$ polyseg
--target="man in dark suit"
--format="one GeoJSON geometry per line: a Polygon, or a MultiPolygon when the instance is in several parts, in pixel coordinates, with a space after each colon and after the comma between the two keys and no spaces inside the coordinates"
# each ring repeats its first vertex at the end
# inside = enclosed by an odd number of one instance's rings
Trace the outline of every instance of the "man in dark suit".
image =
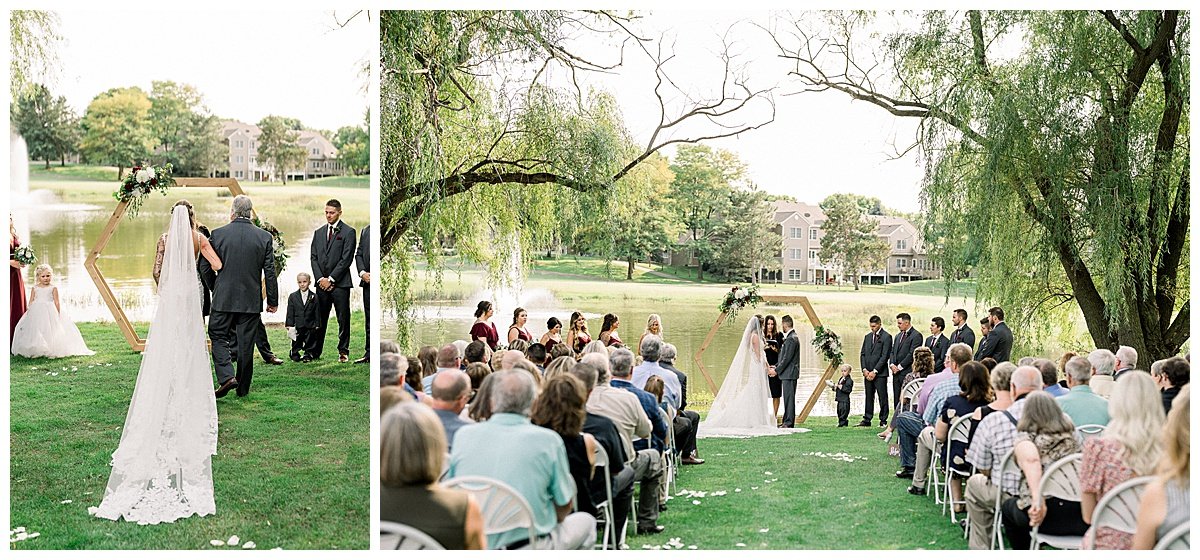
{"type": "Polygon", "coordinates": [[[980,358],[991,357],[999,363],[1010,360],[1010,355],[1013,342],[1013,334],[1004,321],[1004,312],[1002,308],[998,307],[989,308],[989,319],[992,326],[990,335],[991,339],[988,351],[980,358]]]}
{"type": "MultiPolygon", "coordinates": [[[[687,401],[687,375],[673,365],[677,355],[677,348],[672,344],[664,344],[659,361],[661,367],[675,374],[680,384],[680,402],[677,415],[687,418],[691,426],[698,427],[700,422],[700,417],[697,412],[686,409],[687,401]]],[[[678,445],[681,453],[683,464],[703,464],[704,460],[697,457],[696,429],[691,429],[684,438],[677,432],[678,445]]]]}
{"type": "Polygon", "coordinates": [[[913,351],[920,346],[923,338],[921,333],[911,325],[911,316],[907,313],[901,313],[896,316],[899,331],[895,337],[889,362],[889,368],[892,377],[893,397],[893,404],[898,407],[905,376],[912,371],[913,351]]]}
{"type": "Polygon", "coordinates": [[[286,314],[285,324],[292,339],[291,350],[289,356],[292,361],[298,361],[309,362],[315,338],[312,334],[318,325],[316,294],[311,288],[311,277],[308,273],[302,272],[297,275],[298,290],[289,296],[286,314]]]}
{"type": "Polygon", "coordinates": [[[342,213],[341,203],[334,198],[326,202],[325,213],[327,224],[316,230],[311,247],[311,265],[317,284],[318,315],[319,325],[317,331],[313,333],[317,338],[312,359],[319,359],[322,353],[329,321],[331,307],[336,315],[339,328],[338,344],[339,362],[348,362],[350,331],[350,291],[353,285],[350,270],[356,247],[356,233],[354,229],[340,220],[342,213]]]}
{"type": "Polygon", "coordinates": [[[991,322],[989,317],[984,317],[980,319],[981,337],[978,347],[973,357],[974,361],[980,361],[984,357],[988,356],[989,346],[994,342],[989,340],[991,332],[991,322]]]}
{"type": "Polygon", "coordinates": [[[950,344],[961,343],[967,344],[971,349],[975,349],[975,334],[967,323],[968,315],[964,309],[956,309],[952,316],[952,323],[956,328],[950,336],[950,344]]]}
{"type": "Polygon", "coordinates": [[[784,414],[782,420],[782,426],[788,428],[794,428],[795,418],[796,393],[798,377],[799,361],[798,353],[799,341],[793,329],[793,318],[789,315],[785,315],[780,319],[781,327],[784,337],[775,369],[775,373],[781,381],[784,401],[784,414]]]}
{"type": "Polygon", "coordinates": [[[355,256],[355,261],[360,281],[359,285],[362,289],[362,295],[365,320],[364,355],[354,362],[357,364],[369,363],[371,346],[370,327],[371,314],[370,309],[370,284],[371,280],[370,265],[370,227],[368,224],[359,233],[359,241],[355,256]]]}
{"type": "Polygon", "coordinates": [[[864,377],[865,406],[863,419],[857,426],[871,427],[874,411],[874,402],[877,396],[880,404],[880,425],[886,425],[890,409],[887,394],[887,380],[889,373],[887,366],[892,344],[892,336],[881,326],[881,319],[877,314],[869,318],[870,332],[865,335],[860,353],[860,363],[864,377]]]}
{"type": "Polygon", "coordinates": [[[233,199],[230,223],[212,231],[211,244],[224,265],[220,273],[213,278],[214,273],[206,263],[202,265],[202,274],[212,280],[213,291],[211,316],[209,322],[209,335],[212,342],[212,354],[219,386],[215,393],[218,399],[233,389],[239,397],[249,393],[253,372],[253,356],[256,333],[263,309],[262,294],[265,280],[267,312],[276,312],[278,305],[278,286],[274,267],[273,240],[270,234],[254,225],[250,220],[253,206],[249,196],[239,195],[233,199]],[[235,376],[231,353],[235,350],[237,363],[235,376]]]}
{"type": "Polygon", "coordinates": [[[931,320],[930,329],[932,334],[925,339],[925,346],[932,350],[934,361],[934,373],[943,371],[946,367],[944,362],[947,354],[950,343],[949,339],[943,334],[944,328],[944,319],[941,317],[935,317],[931,320]]]}

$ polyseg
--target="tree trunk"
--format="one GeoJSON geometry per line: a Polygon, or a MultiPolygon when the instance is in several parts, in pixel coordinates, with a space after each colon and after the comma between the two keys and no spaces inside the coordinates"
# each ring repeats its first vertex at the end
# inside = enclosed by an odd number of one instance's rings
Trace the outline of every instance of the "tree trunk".
{"type": "Polygon", "coordinates": [[[48,170],[51,168],[50,161],[48,158],[45,161],[45,169],[48,170]]]}
{"type": "Polygon", "coordinates": [[[117,180],[120,181],[123,176],[124,165],[118,164],[117,180]]]}
{"type": "Polygon", "coordinates": [[[627,273],[626,280],[632,280],[632,276],[634,271],[635,263],[635,258],[631,256],[627,258],[627,273]]]}
{"type": "Polygon", "coordinates": [[[703,262],[698,259],[697,276],[697,281],[700,282],[704,280],[703,273],[703,262]]]}

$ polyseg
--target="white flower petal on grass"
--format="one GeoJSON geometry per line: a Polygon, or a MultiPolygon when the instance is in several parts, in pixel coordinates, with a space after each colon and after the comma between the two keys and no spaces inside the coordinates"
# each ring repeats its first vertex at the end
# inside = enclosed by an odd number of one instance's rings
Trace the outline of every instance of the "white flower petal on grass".
{"type": "Polygon", "coordinates": [[[213,539],[215,540],[210,540],[210,545],[213,546],[224,546],[224,542],[225,541],[213,539]]]}
{"type": "Polygon", "coordinates": [[[773,473],[769,471],[765,471],[763,474],[766,476],[770,476],[774,474],[773,473]]]}
{"type": "Polygon", "coordinates": [[[32,539],[40,536],[40,532],[36,532],[28,534],[27,538],[32,539]]]}
{"type": "Polygon", "coordinates": [[[751,490],[757,490],[758,488],[757,486],[753,486],[752,485],[751,490]]]}
{"type": "Polygon", "coordinates": [[[698,547],[695,545],[688,545],[688,547],[686,547],[690,550],[697,550],[698,547]]]}
{"type": "Polygon", "coordinates": [[[742,490],[741,488],[735,488],[735,493],[739,493],[743,491],[742,490]]]}
{"type": "Polygon", "coordinates": [[[14,530],[15,531],[10,531],[10,535],[11,534],[15,532],[26,532],[26,527],[19,527],[14,530]]]}
{"type": "Polygon", "coordinates": [[[746,546],[745,543],[742,543],[740,542],[735,544],[736,547],[744,547],[746,546]]]}
{"type": "Polygon", "coordinates": [[[230,546],[236,546],[240,544],[240,539],[237,535],[233,535],[228,539],[227,544],[230,546]]]}
{"type": "Polygon", "coordinates": [[[769,528],[761,528],[763,529],[759,529],[759,533],[765,533],[769,532],[769,528]]]}
{"type": "Polygon", "coordinates": [[[73,502],[73,500],[67,499],[68,500],[64,500],[60,501],[60,504],[69,504],[73,502]]]}
{"type": "Polygon", "coordinates": [[[692,503],[694,505],[701,505],[702,502],[699,500],[693,500],[692,503]]]}
{"type": "Polygon", "coordinates": [[[244,549],[252,549],[256,548],[256,544],[252,541],[248,541],[242,545],[243,550],[244,549]]]}

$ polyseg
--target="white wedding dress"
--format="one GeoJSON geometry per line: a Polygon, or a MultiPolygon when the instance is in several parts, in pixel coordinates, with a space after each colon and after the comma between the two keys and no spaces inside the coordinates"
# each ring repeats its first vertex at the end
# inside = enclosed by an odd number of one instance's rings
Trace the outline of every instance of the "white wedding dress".
{"type": "Polygon", "coordinates": [[[177,205],[173,210],[160,281],[159,304],[150,327],[142,362],[118,447],[112,456],[112,471],[100,506],[88,508],[89,513],[101,518],[149,524],[167,523],[194,515],[204,516],[215,513],[211,458],[216,453],[217,433],[217,415],[200,302],[193,234],[186,208],[177,205]]]}
{"type": "Polygon", "coordinates": [[[27,311],[19,321],[13,333],[10,350],[12,354],[32,358],[46,357],[57,358],[72,356],[88,356],[96,354],[89,349],[76,326],[66,314],[59,311],[54,302],[54,287],[36,285],[32,288],[30,304],[27,311]]]}
{"type": "Polygon", "coordinates": [[[761,329],[758,317],[752,317],[749,322],[724,380],[705,419],[700,424],[697,437],[747,437],[790,434],[808,430],[779,428],[772,413],[767,376],[767,364],[763,346],[761,329]]]}

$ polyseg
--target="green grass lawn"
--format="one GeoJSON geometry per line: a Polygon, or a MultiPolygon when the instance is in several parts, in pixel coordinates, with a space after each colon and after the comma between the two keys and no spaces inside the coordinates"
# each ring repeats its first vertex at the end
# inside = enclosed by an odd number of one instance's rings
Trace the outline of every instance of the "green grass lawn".
{"type": "Polygon", "coordinates": [[[698,440],[699,455],[707,461],[704,465],[683,466],[665,512],[658,519],[667,529],[659,535],[635,536],[631,530],[627,542],[631,549],[662,547],[676,538],[685,548],[746,550],[787,549],[967,549],[961,529],[942,516],[932,497],[910,495],[905,491],[909,481],[893,477],[899,461],[887,455],[887,446],[876,437],[877,428],[836,428],[836,418],[810,418],[803,426],[813,431],[795,435],[741,439],[711,438],[698,440]],[[706,492],[704,497],[679,492],[706,492]]]}
{"type": "MultiPolygon", "coordinates": [[[[10,404],[11,525],[41,536],[10,545],[16,549],[208,549],[210,540],[239,536],[242,542],[254,541],[259,549],[364,549],[369,547],[370,478],[369,473],[370,396],[369,367],[336,363],[336,328],[328,334],[323,361],[307,364],[266,365],[256,354],[252,392],[243,399],[230,394],[218,400],[219,434],[217,455],[212,459],[217,514],[150,527],[89,517],[86,508],[100,504],[109,474],[111,455],[117,446],[140,363],[140,354],[131,352],[114,324],[80,323],[81,332],[96,356],[52,360],[11,358],[10,404]]],[[[352,357],[359,357],[364,343],[362,312],[353,314],[352,357]]],[[[269,328],[272,349],[285,360],[290,344],[283,328],[269,328]]]]}

